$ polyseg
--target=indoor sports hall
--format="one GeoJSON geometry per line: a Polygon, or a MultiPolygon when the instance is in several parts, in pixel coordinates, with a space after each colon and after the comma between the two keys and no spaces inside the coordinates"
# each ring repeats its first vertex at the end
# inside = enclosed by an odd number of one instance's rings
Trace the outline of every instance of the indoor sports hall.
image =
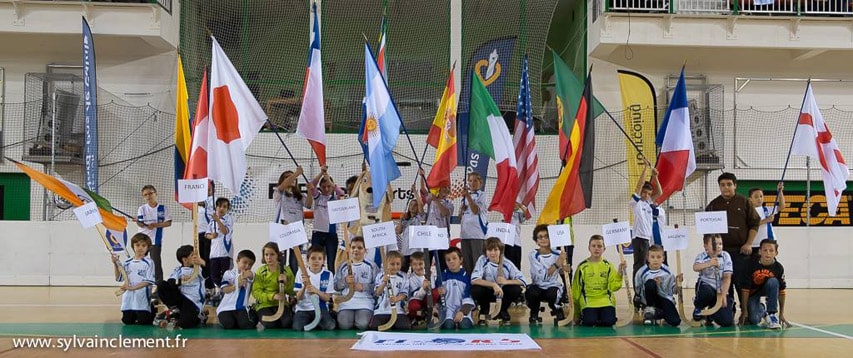
{"type": "Polygon", "coordinates": [[[853,192],[845,159],[853,156],[852,4],[835,0],[281,0],[107,0],[95,1],[0,0],[0,207],[0,358],[105,355],[173,357],[190,355],[320,357],[424,355],[485,356],[842,356],[853,349],[853,267],[850,263],[853,192]],[[549,281],[557,295],[531,310],[529,292],[549,281]],[[614,322],[588,327],[591,312],[615,313],[614,322]],[[424,250],[424,276],[418,273],[411,254],[424,250]],[[521,297],[510,302],[508,285],[521,285],[521,297]],[[666,308],[653,307],[650,281],[666,308]],[[244,329],[226,329],[228,311],[244,329]],[[294,318],[307,316],[307,329],[293,329],[294,318]],[[361,312],[370,312],[371,329],[360,327],[361,312]],[[477,263],[444,259],[482,255],[477,263]]]}

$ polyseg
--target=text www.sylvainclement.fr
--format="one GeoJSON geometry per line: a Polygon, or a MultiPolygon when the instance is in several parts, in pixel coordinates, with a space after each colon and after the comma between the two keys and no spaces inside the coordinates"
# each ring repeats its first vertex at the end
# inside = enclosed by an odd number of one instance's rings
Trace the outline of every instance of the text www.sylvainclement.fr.
{"type": "Polygon", "coordinates": [[[185,348],[188,339],[184,338],[179,333],[175,337],[139,338],[124,337],[120,335],[117,337],[100,337],[96,335],[89,337],[84,336],[82,337],[76,335],[69,337],[52,337],[48,338],[28,337],[12,338],[14,348],[21,348],[25,349],[32,348],[59,349],[66,351],[73,349],[130,349],[181,348],[185,348]]]}

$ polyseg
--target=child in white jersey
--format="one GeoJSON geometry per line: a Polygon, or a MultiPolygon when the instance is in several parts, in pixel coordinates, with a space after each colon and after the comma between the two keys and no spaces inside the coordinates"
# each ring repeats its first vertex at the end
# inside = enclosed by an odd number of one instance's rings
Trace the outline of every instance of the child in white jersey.
{"type": "Polygon", "coordinates": [[[332,330],[336,327],[336,322],[331,316],[328,308],[328,304],[331,300],[331,294],[335,292],[334,285],[334,277],[333,273],[323,267],[326,260],[324,248],[319,246],[311,246],[307,252],[308,260],[307,274],[301,270],[297,271],[295,284],[297,303],[293,326],[294,330],[299,331],[303,331],[305,326],[311,322],[315,317],[315,311],[309,295],[317,295],[321,312],[321,318],[318,327],[324,330],[332,330]]]}
{"type": "Polygon", "coordinates": [[[224,296],[217,309],[217,315],[219,323],[226,329],[250,329],[255,327],[255,324],[250,317],[249,312],[249,298],[251,291],[254,275],[252,268],[256,258],[253,252],[249,250],[243,250],[238,253],[236,261],[236,267],[225,272],[221,284],[221,288],[224,296]]]}
{"type": "Polygon", "coordinates": [[[473,272],[474,265],[477,259],[483,253],[483,242],[488,225],[486,197],[484,192],[480,190],[482,185],[482,178],[480,174],[476,172],[470,172],[467,177],[468,187],[463,192],[460,208],[461,225],[460,234],[462,247],[461,248],[463,256],[463,265],[467,272],[473,272]]]}
{"type": "Polygon", "coordinates": [[[733,268],[733,262],[729,253],[723,250],[722,237],[718,234],[704,235],[704,245],[705,251],[697,255],[692,269],[699,274],[696,286],[693,317],[694,321],[700,321],[704,318],[724,327],[733,326],[733,317],[734,299],[729,290],[732,284],[733,268]],[[722,301],[720,309],[706,318],[701,315],[701,309],[714,306],[717,302],[718,292],[722,292],[722,301]]]}
{"type": "Polygon", "coordinates": [[[409,295],[410,290],[407,278],[400,270],[402,263],[402,255],[397,251],[391,251],[386,254],[386,261],[383,266],[385,272],[379,272],[375,279],[376,287],[373,294],[377,297],[377,302],[373,317],[369,326],[370,330],[374,330],[390,321],[392,309],[397,311],[397,318],[392,328],[398,330],[407,330],[411,329],[410,321],[406,315],[406,311],[404,305],[409,295]]]}
{"type": "Polygon", "coordinates": [[[434,290],[443,298],[440,302],[439,313],[439,319],[441,323],[441,329],[470,329],[474,327],[473,319],[471,314],[475,306],[474,302],[471,296],[471,279],[462,266],[462,260],[461,251],[458,247],[450,246],[445,255],[446,268],[440,275],[441,279],[437,281],[438,288],[434,290]]]}
{"type": "Polygon", "coordinates": [[[168,310],[160,313],[154,323],[160,323],[162,327],[171,322],[175,322],[181,328],[189,328],[198,327],[206,318],[202,313],[203,300],[204,280],[200,272],[193,278],[194,265],[204,266],[205,262],[194,252],[194,248],[190,245],[185,245],[178,248],[176,252],[176,257],[180,264],[171,274],[168,281],[161,280],[157,282],[157,292],[162,302],[167,306],[168,310]]]}
{"type": "Polygon", "coordinates": [[[533,231],[533,238],[539,248],[529,254],[530,267],[532,283],[528,285],[525,294],[527,304],[530,310],[529,324],[536,324],[540,321],[539,317],[540,305],[542,301],[546,301],[556,322],[566,319],[565,315],[561,306],[561,298],[565,291],[560,276],[562,272],[569,272],[570,268],[567,262],[567,255],[565,251],[557,252],[550,247],[550,239],[547,225],[541,224],[535,227],[533,231]]]}
{"type": "MultiPolygon", "coordinates": [[[[231,268],[231,258],[233,255],[233,218],[227,213],[230,208],[230,203],[227,198],[221,197],[216,200],[215,207],[215,211],[212,215],[208,230],[204,237],[211,241],[210,263],[209,261],[211,279],[217,287],[221,287],[224,273],[231,268]]],[[[221,290],[216,296],[221,299],[221,290]]]]}
{"type": "Polygon", "coordinates": [[[645,326],[655,324],[658,319],[662,318],[670,325],[676,327],[680,325],[681,320],[675,305],[674,296],[683,278],[680,274],[677,278],[664,263],[664,247],[657,245],[653,245],[649,248],[648,259],[648,264],[641,267],[635,276],[635,302],[639,301],[643,307],[643,317],[645,326]]]}
{"type": "MultiPolygon", "coordinates": [[[[146,255],[152,242],[149,237],[142,233],[137,233],[131,239],[134,256],[121,263],[128,277],[123,277],[115,265],[115,272],[116,280],[125,282],[120,289],[123,293],[121,306],[122,316],[122,322],[127,325],[135,324],[146,325],[153,323],[154,316],[150,302],[151,287],[154,283],[154,264],[146,255]]],[[[112,260],[116,265],[120,264],[118,256],[113,253],[112,260]]]]}
{"type": "Polygon", "coordinates": [[[310,183],[315,187],[310,194],[313,196],[313,211],[314,215],[313,224],[313,232],[311,238],[311,245],[324,247],[326,251],[327,265],[330,269],[334,267],[337,254],[338,245],[337,224],[331,224],[329,220],[328,209],[328,201],[336,200],[344,195],[343,190],[338,187],[327,173],[327,167],[323,166],[320,173],[310,183]]]}
{"type": "Polygon", "coordinates": [[[379,270],[373,262],[364,259],[365,249],[363,236],[356,236],[351,239],[350,248],[352,259],[352,273],[350,269],[350,265],[346,263],[341,264],[335,275],[335,289],[345,296],[349,293],[351,283],[353,285],[354,293],[351,299],[338,305],[337,323],[340,329],[350,329],[354,327],[359,330],[366,330],[371,320],[375,303],[373,294],[375,286],[375,279],[379,270]]]}
{"type": "Polygon", "coordinates": [[[484,241],[484,251],[475,264],[471,279],[472,288],[471,295],[479,307],[481,319],[478,321],[478,325],[486,325],[486,321],[481,316],[489,317],[490,302],[495,302],[497,297],[502,297],[498,315],[503,325],[509,325],[510,316],[507,310],[510,304],[517,301],[527,283],[523,275],[512,262],[504,257],[504,246],[498,237],[490,237],[484,241]],[[499,264],[501,272],[499,276],[499,264]]]}
{"type": "MultiPolygon", "coordinates": [[[[303,195],[298,183],[299,176],[303,174],[302,167],[297,166],[296,171],[283,171],[278,180],[277,184],[273,189],[273,199],[276,210],[274,222],[284,224],[288,224],[304,220],[304,208],[310,209],[313,205],[313,195],[303,195]]],[[[292,272],[297,272],[297,262],[294,256],[293,249],[289,249],[281,256],[289,259],[289,266],[292,272]]],[[[314,190],[314,185],[310,182],[307,185],[307,193],[312,194],[314,190]]]]}
{"type": "Polygon", "coordinates": [[[158,281],[163,279],[161,253],[164,228],[171,226],[172,220],[169,214],[167,207],[157,202],[157,191],[155,187],[151,185],[145,185],[141,191],[146,203],[139,207],[137,214],[137,218],[136,223],[139,228],[138,232],[148,235],[152,242],[149,253],[155,269],[155,279],[158,281]]]}
{"type": "MultiPolygon", "coordinates": [[[[408,317],[412,322],[412,326],[418,326],[426,320],[432,312],[424,312],[427,306],[428,294],[432,293],[431,286],[431,281],[426,272],[425,263],[425,253],[421,251],[415,251],[410,257],[411,272],[407,276],[408,285],[411,292],[409,297],[408,306],[408,317]]],[[[437,303],[439,299],[436,291],[433,295],[433,303],[437,303]]]]}

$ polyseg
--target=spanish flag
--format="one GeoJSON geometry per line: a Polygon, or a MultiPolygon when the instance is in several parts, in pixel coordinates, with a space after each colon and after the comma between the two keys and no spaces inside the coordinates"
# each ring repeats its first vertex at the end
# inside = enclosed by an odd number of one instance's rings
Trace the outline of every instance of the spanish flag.
{"type": "Polygon", "coordinates": [[[579,213],[585,209],[591,207],[593,175],[594,143],[595,136],[594,129],[594,122],[595,114],[591,105],[593,101],[590,70],[577,110],[568,143],[566,163],[549,195],[544,208],[538,219],[538,224],[550,224],[579,213]]]}
{"type": "Polygon", "coordinates": [[[441,99],[439,107],[429,132],[427,140],[428,144],[436,149],[435,161],[427,179],[427,185],[431,188],[438,188],[443,186],[450,187],[450,174],[457,165],[457,149],[456,118],[457,107],[453,72],[454,74],[455,64],[451,69],[449,77],[441,99]]]}
{"type": "MultiPolygon", "coordinates": [[[[178,188],[178,180],[184,178],[185,167],[188,162],[191,143],[190,118],[189,113],[188,92],[180,54],[178,55],[177,70],[175,132],[174,169],[175,199],[177,202],[178,188]]],[[[186,208],[191,208],[190,204],[182,204],[186,208]]]]}
{"type": "Polygon", "coordinates": [[[121,232],[127,227],[127,222],[124,217],[113,214],[111,205],[108,200],[89,190],[86,190],[70,182],[48,175],[16,161],[12,160],[18,167],[33,180],[37,182],[47,189],[55,193],[76,207],[78,207],[89,202],[95,202],[103,219],[104,226],[111,230],[121,232]]]}

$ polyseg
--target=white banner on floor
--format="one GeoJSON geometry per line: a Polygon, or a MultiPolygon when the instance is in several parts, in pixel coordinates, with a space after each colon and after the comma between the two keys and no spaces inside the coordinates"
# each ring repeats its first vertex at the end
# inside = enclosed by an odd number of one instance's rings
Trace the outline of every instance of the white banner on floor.
{"type": "Polygon", "coordinates": [[[540,346],[526,334],[480,334],[474,333],[468,334],[394,333],[369,331],[361,334],[361,338],[350,348],[354,350],[379,351],[482,351],[505,350],[541,350],[540,346]]]}

